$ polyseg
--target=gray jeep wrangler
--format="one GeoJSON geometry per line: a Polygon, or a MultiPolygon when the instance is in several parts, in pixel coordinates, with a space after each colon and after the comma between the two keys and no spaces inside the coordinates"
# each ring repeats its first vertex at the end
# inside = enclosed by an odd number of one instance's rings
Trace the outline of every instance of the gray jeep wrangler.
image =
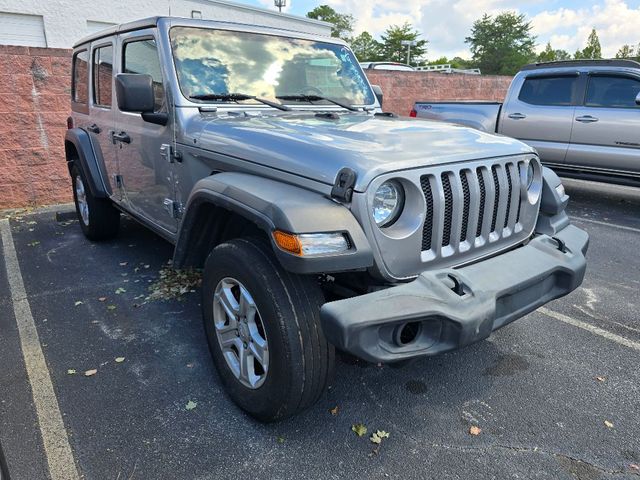
{"type": "Polygon", "coordinates": [[[569,223],[565,210],[568,198],[556,174],[542,166],[534,150],[519,141],[445,123],[399,118],[381,111],[382,91],[370,85],[350,49],[340,40],[254,26],[175,18],[152,18],[121,25],[87,37],[76,44],[73,55],[72,112],[64,144],[79,221],[85,236],[95,241],[114,237],[123,211],[175,245],[174,266],[203,268],[202,301],[204,327],[215,365],[230,396],[245,411],[263,421],[281,420],[315,403],[332,378],[335,347],[371,362],[392,362],[454,350],[486,338],[495,330],[578,287],[584,278],[588,235],[569,223]]]}

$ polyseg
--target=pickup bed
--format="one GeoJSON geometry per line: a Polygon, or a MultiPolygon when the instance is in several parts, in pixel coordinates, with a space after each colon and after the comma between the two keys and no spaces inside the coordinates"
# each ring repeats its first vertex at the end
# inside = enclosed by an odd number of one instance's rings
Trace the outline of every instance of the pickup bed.
{"type": "Polygon", "coordinates": [[[553,62],[526,66],[514,77],[504,102],[416,102],[410,116],[451,122],[519,139],[537,150],[543,163],[551,167],[564,176],[582,178],[640,186],[640,63],[628,60],[592,60],[553,62]]]}

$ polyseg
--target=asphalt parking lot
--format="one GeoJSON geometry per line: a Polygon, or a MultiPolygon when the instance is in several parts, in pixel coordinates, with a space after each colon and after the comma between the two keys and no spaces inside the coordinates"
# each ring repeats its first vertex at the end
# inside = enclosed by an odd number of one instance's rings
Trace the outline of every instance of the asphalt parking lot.
{"type": "Polygon", "coordinates": [[[15,215],[4,225],[15,250],[26,295],[11,294],[16,280],[5,234],[0,267],[0,438],[13,479],[47,479],[51,467],[63,478],[109,479],[338,478],[477,479],[640,479],[640,189],[566,180],[572,220],[591,234],[588,273],[582,288],[499,331],[488,340],[461,351],[396,367],[371,365],[340,354],[334,384],[314,408],[297,417],[278,424],[260,425],[240,412],[225,395],[210,360],[199,313],[199,291],[185,294],[181,300],[144,300],[171,255],[171,246],[135,223],[126,219],[118,240],[94,245],[83,238],[77,222],[56,220],[52,210],[15,215]],[[19,317],[29,306],[45,361],[27,375],[26,357],[33,364],[34,337],[25,338],[15,314],[17,301],[19,317]],[[60,465],[65,439],[52,445],[62,448],[48,466],[43,439],[56,434],[56,418],[62,419],[74,465],[60,465]],[[36,412],[33,393],[42,394],[47,381],[30,383],[29,379],[46,378],[49,374],[61,416],[54,411],[36,412]],[[391,433],[379,447],[351,431],[356,423],[391,433]],[[472,425],[481,428],[480,435],[470,435],[472,425]]]}

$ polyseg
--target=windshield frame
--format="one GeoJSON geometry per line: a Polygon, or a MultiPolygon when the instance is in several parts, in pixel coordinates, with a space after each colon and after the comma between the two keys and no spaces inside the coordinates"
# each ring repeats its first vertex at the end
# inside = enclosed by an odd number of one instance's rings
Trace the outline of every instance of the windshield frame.
{"type": "MultiPolygon", "coordinates": [[[[262,103],[248,100],[246,104],[233,101],[210,101],[198,100],[191,98],[184,92],[178,76],[178,68],[172,42],[171,31],[176,28],[189,28],[214,31],[235,32],[242,34],[253,34],[273,37],[324,43],[346,47],[354,58],[354,66],[362,76],[373,101],[368,104],[363,103],[353,104],[353,107],[369,110],[380,108],[375,93],[367,76],[349,45],[340,39],[315,35],[309,35],[299,32],[249,25],[227,25],[223,24],[217,25],[213,22],[205,21],[213,25],[203,25],[202,20],[194,22],[171,22],[166,31],[166,40],[168,47],[168,55],[171,59],[173,82],[181,100],[180,103],[184,106],[204,107],[208,105],[220,108],[239,109],[253,108],[260,109],[274,109],[262,103]]],[[[311,108],[315,110],[325,109],[330,110],[344,110],[343,108],[331,103],[317,103],[311,104],[306,102],[288,101],[289,102],[280,102],[293,110],[307,110],[311,108]]]]}

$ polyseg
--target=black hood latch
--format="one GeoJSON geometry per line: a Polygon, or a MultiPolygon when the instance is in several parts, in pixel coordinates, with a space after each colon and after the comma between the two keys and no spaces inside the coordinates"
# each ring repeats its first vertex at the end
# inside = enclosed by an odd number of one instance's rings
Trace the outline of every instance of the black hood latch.
{"type": "Polygon", "coordinates": [[[356,174],[352,169],[345,167],[340,170],[337,175],[331,193],[331,197],[340,201],[350,202],[351,200],[356,180],[356,174]]]}

